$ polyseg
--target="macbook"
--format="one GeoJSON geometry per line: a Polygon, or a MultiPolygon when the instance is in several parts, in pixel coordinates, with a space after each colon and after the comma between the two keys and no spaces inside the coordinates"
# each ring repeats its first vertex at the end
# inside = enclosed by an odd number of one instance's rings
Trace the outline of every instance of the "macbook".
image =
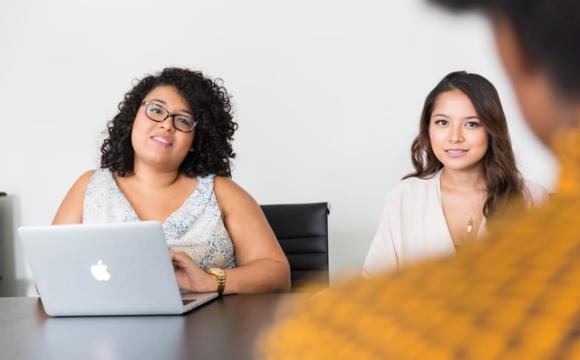
{"type": "Polygon", "coordinates": [[[31,268],[42,303],[47,314],[53,316],[145,315],[181,314],[201,305],[217,297],[217,293],[193,293],[181,294],[176,282],[173,267],[160,223],[153,221],[130,223],[33,226],[23,226],[18,229],[18,234],[22,242],[25,256],[31,268]]]}

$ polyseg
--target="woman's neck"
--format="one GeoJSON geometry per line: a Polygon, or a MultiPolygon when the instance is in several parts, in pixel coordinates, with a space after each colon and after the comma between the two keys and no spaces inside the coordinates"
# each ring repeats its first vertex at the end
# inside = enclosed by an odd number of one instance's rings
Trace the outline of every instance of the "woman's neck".
{"type": "Polygon", "coordinates": [[[459,170],[455,170],[447,168],[443,168],[440,180],[442,189],[460,192],[486,192],[487,188],[483,172],[482,166],[478,165],[469,169],[459,170]]]}
{"type": "Polygon", "coordinates": [[[180,173],[178,169],[172,170],[166,170],[157,168],[135,161],[134,166],[134,174],[133,178],[135,182],[142,186],[160,189],[167,188],[176,183],[180,177],[180,173]]]}

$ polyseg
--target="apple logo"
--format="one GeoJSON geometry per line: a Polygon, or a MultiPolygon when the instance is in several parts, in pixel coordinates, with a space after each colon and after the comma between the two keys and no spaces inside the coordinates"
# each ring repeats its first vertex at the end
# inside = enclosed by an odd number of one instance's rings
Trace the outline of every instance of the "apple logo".
{"type": "Polygon", "coordinates": [[[91,266],[91,273],[94,278],[98,281],[109,281],[111,276],[111,275],[107,270],[107,265],[103,264],[102,260],[98,260],[97,264],[91,266]]]}

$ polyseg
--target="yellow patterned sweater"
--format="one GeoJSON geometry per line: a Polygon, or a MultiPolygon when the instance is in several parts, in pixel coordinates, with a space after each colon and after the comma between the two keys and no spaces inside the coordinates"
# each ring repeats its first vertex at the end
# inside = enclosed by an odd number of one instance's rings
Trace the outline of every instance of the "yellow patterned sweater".
{"type": "Polygon", "coordinates": [[[393,274],[366,279],[351,279],[316,295],[266,333],[258,344],[259,356],[273,359],[576,359],[580,359],[580,130],[557,136],[554,144],[562,170],[556,195],[543,207],[498,223],[486,240],[470,245],[453,257],[419,264],[393,274]]]}

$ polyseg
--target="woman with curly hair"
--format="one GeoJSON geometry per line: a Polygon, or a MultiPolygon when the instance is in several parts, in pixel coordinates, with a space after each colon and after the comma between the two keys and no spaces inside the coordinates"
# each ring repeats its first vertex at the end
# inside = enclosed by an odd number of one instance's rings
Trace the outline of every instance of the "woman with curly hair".
{"type": "Polygon", "coordinates": [[[124,222],[155,220],[162,224],[167,243],[170,248],[178,284],[181,289],[196,292],[218,291],[226,294],[265,292],[290,289],[288,262],[259,206],[251,196],[231,180],[230,159],[235,157],[231,144],[237,125],[233,120],[229,98],[225,88],[198,72],[177,68],[166,68],[160,74],[147,76],[128,92],[119,106],[119,112],[108,125],[108,135],[101,147],[101,164],[99,169],[86,172],[76,182],[66,195],[54,219],[53,224],[124,222]]]}
{"type": "Polygon", "coordinates": [[[542,204],[547,198],[547,191],[539,184],[523,179],[516,165],[505,117],[498,94],[493,84],[480,75],[458,70],[447,75],[426,97],[419,125],[419,133],[411,145],[412,161],[416,171],[404,177],[387,197],[381,221],[364,263],[364,273],[368,275],[378,273],[386,269],[399,268],[414,261],[453,253],[464,244],[472,241],[484,234],[485,220],[499,217],[509,204],[530,206],[542,204]]]}

